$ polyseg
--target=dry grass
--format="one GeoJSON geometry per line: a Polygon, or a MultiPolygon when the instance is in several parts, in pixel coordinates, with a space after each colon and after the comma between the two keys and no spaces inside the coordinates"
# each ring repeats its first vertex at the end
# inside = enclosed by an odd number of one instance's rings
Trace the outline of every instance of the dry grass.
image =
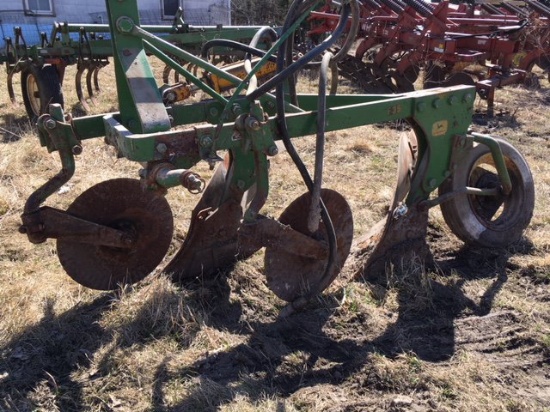
{"type": "MultiPolygon", "coordinates": [[[[59,169],[58,157],[40,148],[32,127],[26,119],[22,103],[11,105],[5,92],[0,96],[0,271],[0,410],[13,411],[360,411],[372,410],[493,411],[549,411],[550,397],[550,318],[548,314],[550,259],[550,177],[547,105],[550,101],[550,87],[544,79],[540,91],[513,86],[497,92],[497,116],[474,128],[506,137],[526,156],[536,180],[536,209],[524,242],[503,253],[460,251],[461,245],[445,225],[439,209],[431,212],[430,236],[437,266],[434,271],[415,264],[405,276],[395,277],[388,288],[351,280],[347,270],[330,288],[303,311],[284,321],[276,318],[283,305],[267,288],[263,275],[263,251],[202,286],[185,289],[156,272],[135,286],[109,293],[85,289],[71,280],[58,265],[54,240],[33,246],[17,231],[24,202],[33,190],[59,169]]],[[[352,206],[356,236],[363,234],[384,214],[392,194],[398,134],[390,128],[364,127],[327,135],[325,185],[342,193],[352,206]]],[[[136,177],[139,165],[115,157],[100,139],[86,142],[67,192],[50,197],[49,205],[66,208],[77,195],[95,183],[119,176],[136,177]]],[[[286,154],[272,158],[270,198],[263,212],[275,217],[305,189],[286,154]]],[[[186,234],[190,212],[198,198],[173,189],[168,196],[177,221],[173,252],[186,234]]],[[[94,113],[108,112],[117,107],[110,66],[101,76],[103,92],[94,113]]],[[[295,141],[308,166],[312,162],[314,141],[308,138],[295,141]]],[[[81,115],[75,95],[66,93],[67,109],[81,115]]],[[[70,90],[72,67],[67,74],[66,90],[70,90]]],[[[5,72],[0,73],[0,86],[5,84],[5,72]]]]}

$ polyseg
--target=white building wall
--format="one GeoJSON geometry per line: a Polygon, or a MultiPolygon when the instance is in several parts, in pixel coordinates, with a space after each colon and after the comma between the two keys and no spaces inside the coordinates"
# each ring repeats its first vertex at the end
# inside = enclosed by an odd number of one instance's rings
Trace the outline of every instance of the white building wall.
{"type": "MultiPolygon", "coordinates": [[[[5,47],[4,37],[13,37],[13,28],[17,26],[21,27],[26,41],[28,45],[39,44],[40,32],[51,33],[53,22],[86,23],[108,23],[105,0],[52,0],[54,11],[54,16],[32,16],[24,14],[24,0],[0,0],[0,49],[5,47]]],[[[215,25],[220,24],[227,25],[231,24],[230,6],[231,0],[179,0],[184,12],[184,17],[186,22],[193,25],[215,25]]],[[[171,24],[170,20],[162,19],[161,0],[138,0],[138,6],[141,24],[171,24]]]]}

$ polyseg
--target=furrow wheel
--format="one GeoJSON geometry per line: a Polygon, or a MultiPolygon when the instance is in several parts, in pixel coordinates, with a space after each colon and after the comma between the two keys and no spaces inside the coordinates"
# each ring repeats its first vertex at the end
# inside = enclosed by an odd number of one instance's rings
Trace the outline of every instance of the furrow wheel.
{"type": "MultiPolygon", "coordinates": [[[[534,204],[534,182],[528,164],[520,153],[510,144],[502,139],[498,139],[512,183],[512,192],[507,195],[501,194],[494,196],[458,195],[441,204],[441,209],[444,219],[455,235],[466,243],[484,247],[505,247],[518,240],[529,223],[533,214],[534,204]]],[[[500,188],[500,183],[491,153],[487,146],[479,144],[470,150],[455,172],[439,188],[439,195],[462,189],[466,186],[476,188],[500,188]]]]}

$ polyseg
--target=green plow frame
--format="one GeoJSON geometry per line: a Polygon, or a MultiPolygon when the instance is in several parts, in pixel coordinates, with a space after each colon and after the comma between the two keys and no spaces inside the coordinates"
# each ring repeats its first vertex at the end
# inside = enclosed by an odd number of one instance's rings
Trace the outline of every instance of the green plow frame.
{"type": "Polygon", "coordinates": [[[429,255],[425,242],[429,208],[440,205],[448,225],[464,242],[483,247],[504,246],[520,238],[532,215],[534,199],[533,180],[525,160],[511,145],[500,139],[469,132],[475,96],[474,86],[456,86],[395,95],[326,95],[325,86],[332,55],[325,52],[343,31],[350,16],[354,18],[354,1],[343,4],[341,20],[333,36],[303,57],[293,61],[290,51],[293,34],[318,2],[298,0],[292,4],[281,36],[267,53],[249,46],[245,61],[249,76],[242,80],[140,28],[136,0],[107,0],[110,22],[120,112],[70,119],[57,104],[37,121],[41,145],[59,152],[62,170],[31,195],[25,206],[21,229],[34,244],[57,238],[59,259],[69,275],[79,283],[97,289],[110,289],[142,279],[162,261],[171,239],[171,215],[163,196],[169,188],[182,186],[202,196],[192,213],[191,223],[184,244],[164,270],[177,281],[214,275],[265,246],[265,273],[270,290],[289,303],[284,313],[288,314],[325,289],[340,272],[352,247],[353,221],[348,203],[335,191],[322,188],[323,133],[383,122],[406,119],[413,132],[400,141],[397,184],[394,198],[386,217],[354,245],[358,277],[378,278],[388,267],[415,253],[429,255]],[[75,169],[75,155],[83,153],[83,141],[101,136],[117,150],[119,156],[141,163],[138,185],[131,179],[102,182],[81,195],[66,212],[42,204],[73,176],[75,169]],[[283,143],[303,177],[309,192],[295,200],[277,220],[263,216],[261,210],[269,198],[269,158],[278,155],[283,143]],[[158,57],[209,97],[198,102],[165,106],[149,65],[148,54],[158,57]],[[293,93],[295,73],[323,54],[319,95],[302,95],[293,93]],[[233,95],[219,94],[175,60],[188,62],[234,84],[233,95]],[[316,134],[315,174],[312,178],[292,146],[292,139],[316,134]],[[254,74],[275,59],[278,73],[259,87],[254,74]],[[203,160],[217,169],[208,185],[192,168],[203,160]],[[261,58],[254,67],[250,61],[252,54],[261,58]]]}

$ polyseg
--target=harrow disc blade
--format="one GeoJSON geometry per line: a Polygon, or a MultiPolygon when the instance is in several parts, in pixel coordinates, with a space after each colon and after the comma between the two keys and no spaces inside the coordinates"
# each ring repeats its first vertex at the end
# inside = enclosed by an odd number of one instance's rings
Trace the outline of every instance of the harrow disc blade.
{"type": "Polygon", "coordinates": [[[129,248],[117,248],[58,239],[57,244],[58,257],[65,271],[77,282],[87,287],[102,290],[114,289],[120,284],[132,284],[142,279],[153,270],[161,262],[169,247],[172,238],[173,226],[172,212],[165,198],[154,193],[142,190],[139,180],[123,178],[105,181],[92,187],[77,197],[67,210],[69,214],[92,222],[127,231],[134,237],[135,241],[129,248]]]}
{"type": "MultiPolygon", "coordinates": [[[[312,290],[320,292],[330,285],[341,270],[349,253],[353,237],[353,220],[351,210],[347,202],[338,192],[324,188],[320,194],[334,226],[337,239],[337,256],[329,275],[325,278],[323,277],[328,260],[328,253],[325,259],[321,260],[301,256],[298,249],[294,254],[274,245],[267,246],[265,253],[265,272],[269,288],[281,299],[291,302],[312,290]]],[[[306,193],[294,200],[285,210],[279,218],[280,222],[301,233],[306,234],[321,242],[326,242],[327,238],[326,228],[322,221],[316,233],[310,233],[307,227],[308,213],[310,209],[311,197],[310,193],[306,193]]]]}

